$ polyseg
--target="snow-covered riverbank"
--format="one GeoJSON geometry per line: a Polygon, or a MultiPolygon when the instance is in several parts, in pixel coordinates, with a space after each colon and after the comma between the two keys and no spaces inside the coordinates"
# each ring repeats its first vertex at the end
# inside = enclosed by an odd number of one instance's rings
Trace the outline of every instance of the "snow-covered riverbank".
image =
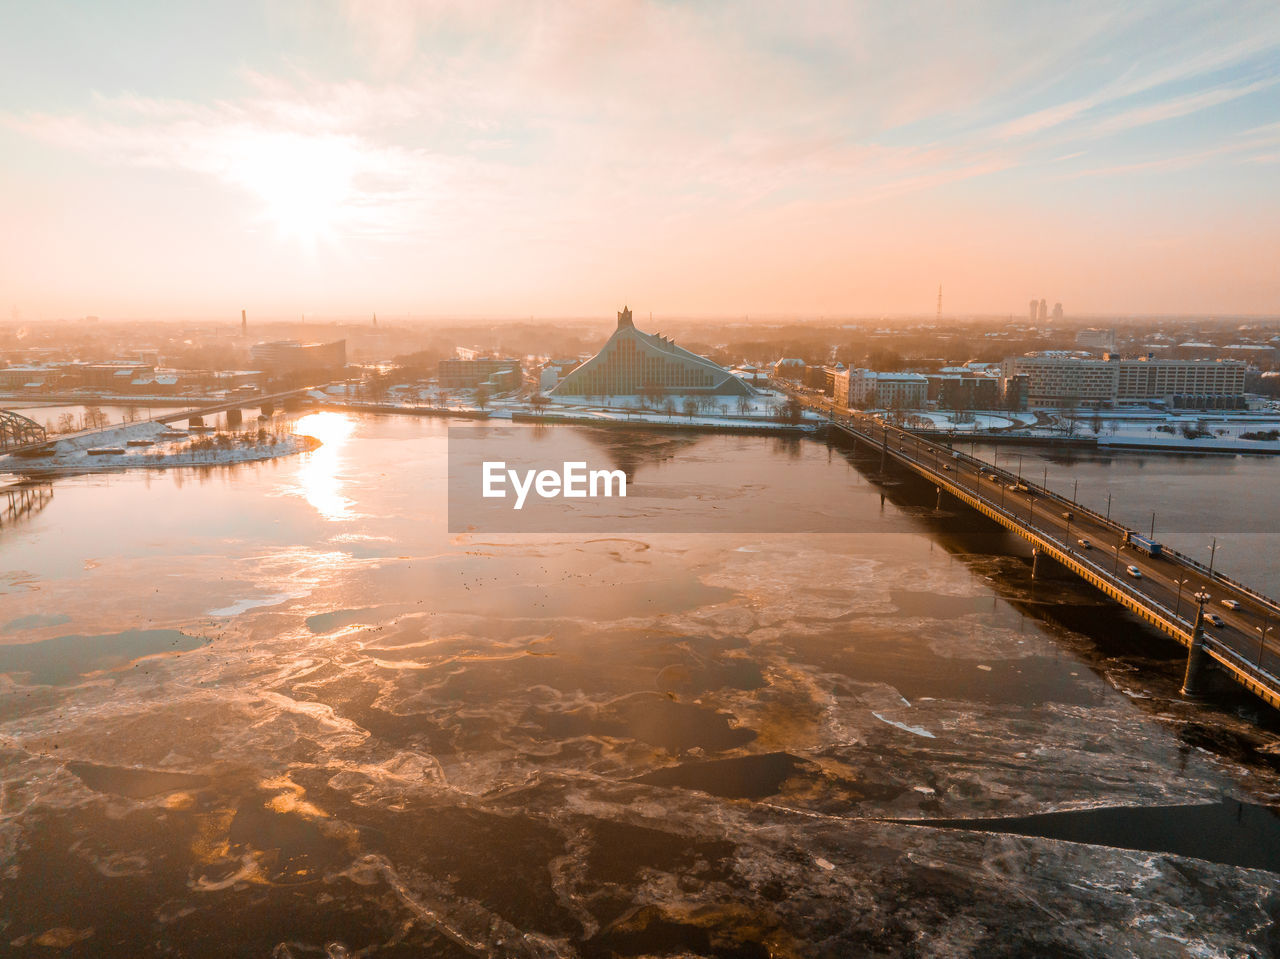
{"type": "Polygon", "coordinates": [[[129,469],[162,469],[224,465],[270,459],[316,449],[321,443],[313,437],[293,434],[278,435],[264,431],[223,434],[187,433],[155,422],[140,422],[97,433],[55,441],[53,455],[24,457],[11,455],[0,457],[0,473],[34,477],[68,474],[117,472],[129,469]],[[117,452],[100,452],[104,450],[121,450],[117,452]]]}

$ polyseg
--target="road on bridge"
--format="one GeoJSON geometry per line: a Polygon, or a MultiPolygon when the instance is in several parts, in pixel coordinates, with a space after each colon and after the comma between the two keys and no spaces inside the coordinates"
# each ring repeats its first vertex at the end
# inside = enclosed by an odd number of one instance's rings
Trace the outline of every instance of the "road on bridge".
{"type": "Polygon", "coordinates": [[[1222,626],[1205,621],[1205,635],[1234,651],[1240,658],[1274,675],[1280,672],[1280,608],[1174,556],[1152,557],[1137,547],[1125,544],[1125,528],[986,462],[866,416],[833,408],[828,401],[821,404],[834,423],[855,428],[881,445],[887,440],[889,454],[944,482],[950,482],[987,501],[1083,563],[1123,581],[1130,591],[1174,612],[1190,633],[1196,617],[1196,593],[1207,593],[1205,616],[1214,615],[1222,626]]]}

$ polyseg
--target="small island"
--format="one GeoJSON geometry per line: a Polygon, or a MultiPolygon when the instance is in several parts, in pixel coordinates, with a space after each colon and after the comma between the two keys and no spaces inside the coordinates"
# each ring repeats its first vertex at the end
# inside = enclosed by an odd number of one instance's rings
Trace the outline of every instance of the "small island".
{"type": "Polygon", "coordinates": [[[37,450],[0,457],[0,472],[34,478],[90,473],[118,472],[130,469],[162,469],[226,465],[264,460],[314,450],[322,444],[312,436],[277,432],[261,427],[255,430],[209,433],[189,432],[156,422],[139,422],[86,435],[51,440],[47,446],[37,450]]]}

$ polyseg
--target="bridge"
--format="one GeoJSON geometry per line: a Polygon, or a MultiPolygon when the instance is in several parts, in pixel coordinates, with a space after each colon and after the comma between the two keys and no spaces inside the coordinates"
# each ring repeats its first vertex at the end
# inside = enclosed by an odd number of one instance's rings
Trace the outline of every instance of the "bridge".
{"type": "Polygon", "coordinates": [[[45,428],[27,417],[12,411],[0,410],[0,454],[14,451],[21,448],[43,445],[47,439],[45,428]]]}
{"type": "Polygon", "coordinates": [[[238,397],[229,399],[201,407],[155,417],[153,421],[168,424],[186,420],[196,423],[202,423],[203,417],[247,409],[258,408],[269,415],[277,402],[284,403],[290,399],[304,394],[320,387],[314,386],[307,386],[268,394],[238,397]]]}
{"type": "MultiPolygon", "coordinates": [[[[68,433],[48,435],[43,427],[21,415],[11,411],[0,410],[0,455],[30,453],[51,447],[56,441],[81,438],[109,432],[131,424],[114,423],[68,433]]],[[[186,420],[194,425],[202,424],[204,417],[256,408],[268,413],[274,412],[274,403],[283,403],[318,387],[306,386],[263,395],[246,396],[216,401],[207,405],[154,417],[151,422],[170,424],[186,420]]],[[[118,397],[115,402],[127,403],[127,397],[118,397]]]]}
{"type": "Polygon", "coordinates": [[[1227,675],[1271,705],[1280,709],[1280,603],[1167,547],[1152,548],[1141,534],[1064,496],[934,440],[883,423],[869,416],[827,408],[830,428],[880,452],[883,467],[892,461],[924,478],[937,488],[939,506],[945,492],[1032,544],[1034,575],[1042,575],[1047,559],[1066,568],[1189,649],[1183,694],[1192,697],[1202,694],[1208,662],[1216,662],[1227,675]]]}

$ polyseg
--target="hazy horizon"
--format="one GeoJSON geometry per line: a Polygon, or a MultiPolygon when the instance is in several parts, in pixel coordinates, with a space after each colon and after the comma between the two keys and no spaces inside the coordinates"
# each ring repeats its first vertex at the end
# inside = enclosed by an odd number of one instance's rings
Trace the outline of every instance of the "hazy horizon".
{"type": "Polygon", "coordinates": [[[1063,303],[1067,316],[1274,316],[1280,306],[1280,176],[1280,8],[1274,4],[990,5],[955,10],[832,4],[533,4],[278,1],[220,6],[35,4],[11,8],[0,44],[0,213],[0,308],[6,320],[86,316],[199,321],[308,314],[464,319],[606,318],[623,303],[670,318],[929,318],[942,284],[944,317],[1025,317],[1029,298],[1063,303]]]}
{"type": "MultiPolygon", "coordinates": [[[[934,313],[804,315],[793,313],[762,313],[743,316],[723,313],[652,313],[635,310],[637,324],[644,328],[663,323],[697,323],[754,326],[778,325],[905,324],[931,325],[937,321],[934,313]]],[[[530,315],[445,313],[438,314],[378,315],[377,327],[393,328],[400,325],[493,323],[506,324],[564,322],[613,328],[616,319],[604,309],[598,314],[547,313],[530,315]]],[[[1122,314],[1071,314],[1058,321],[1035,321],[1035,326],[1072,328],[1097,323],[1120,325],[1149,321],[1192,321],[1202,324],[1225,324],[1241,321],[1252,323],[1280,323],[1280,313],[1264,314],[1228,313],[1134,313],[1122,314]]],[[[110,316],[102,315],[39,317],[0,317],[0,328],[24,327],[32,322],[63,324],[82,323],[87,319],[100,324],[137,323],[177,324],[196,323],[239,329],[242,320],[238,313],[223,315],[110,316]]],[[[374,328],[371,314],[319,314],[303,316],[250,314],[248,324],[251,336],[255,328],[286,326],[353,326],[374,328]]],[[[941,323],[985,323],[1030,322],[1028,318],[1015,313],[979,312],[964,314],[943,313],[941,323]]]]}

